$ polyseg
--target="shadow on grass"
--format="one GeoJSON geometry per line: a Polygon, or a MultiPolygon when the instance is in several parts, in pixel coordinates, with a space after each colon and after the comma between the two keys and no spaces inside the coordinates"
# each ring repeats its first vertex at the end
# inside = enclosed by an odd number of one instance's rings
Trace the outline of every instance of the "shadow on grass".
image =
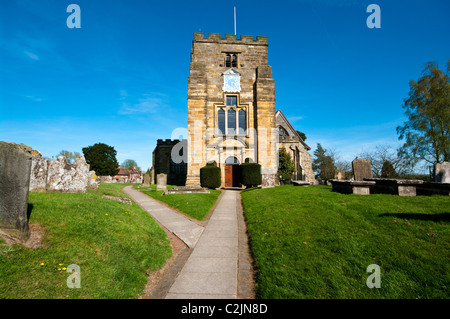
{"type": "Polygon", "coordinates": [[[247,192],[259,189],[261,189],[261,187],[250,187],[252,188],[247,188],[241,191],[243,194],[243,192],[247,192]]]}
{"type": "Polygon", "coordinates": [[[384,213],[377,216],[382,217],[395,217],[403,219],[416,220],[420,220],[438,222],[450,222],[450,213],[445,212],[443,213],[436,214],[410,213],[384,213]]]}

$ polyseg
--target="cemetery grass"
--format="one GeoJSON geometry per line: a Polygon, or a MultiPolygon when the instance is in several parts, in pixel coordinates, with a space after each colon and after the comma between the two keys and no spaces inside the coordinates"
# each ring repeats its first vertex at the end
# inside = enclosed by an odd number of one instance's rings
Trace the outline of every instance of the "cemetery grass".
{"type": "Polygon", "coordinates": [[[15,299],[27,298],[52,299],[80,298],[99,299],[138,298],[143,292],[148,280],[147,272],[159,269],[172,254],[171,246],[166,234],[150,216],[136,204],[131,205],[104,198],[101,195],[129,197],[119,189],[128,184],[101,184],[98,190],[89,190],[85,193],[72,194],[66,193],[30,193],[29,198],[30,215],[28,223],[41,225],[45,231],[41,246],[33,249],[19,245],[7,246],[4,240],[0,240],[0,298],[15,299]],[[80,267],[81,288],[68,288],[67,279],[70,275],[65,268],[74,263],[80,267]]]}
{"type": "Polygon", "coordinates": [[[261,298],[355,299],[370,298],[414,299],[419,298],[448,299],[450,282],[450,196],[429,196],[403,197],[391,195],[347,195],[331,192],[331,187],[319,185],[306,187],[285,185],[273,188],[245,190],[241,192],[252,250],[256,266],[257,296],[261,298]],[[377,264],[380,268],[381,288],[368,288],[366,282],[372,272],[368,273],[367,266],[377,264]]]}
{"type": "MultiPolygon", "coordinates": [[[[135,186],[136,189],[147,195],[166,204],[182,213],[199,221],[203,221],[214,205],[221,193],[221,190],[214,190],[210,189],[210,194],[203,193],[181,194],[174,194],[162,195],[164,191],[156,191],[156,185],[150,185],[150,187],[142,188],[138,186],[135,186]]],[[[175,187],[171,185],[168,185],[168,189],[175,187]]]]}

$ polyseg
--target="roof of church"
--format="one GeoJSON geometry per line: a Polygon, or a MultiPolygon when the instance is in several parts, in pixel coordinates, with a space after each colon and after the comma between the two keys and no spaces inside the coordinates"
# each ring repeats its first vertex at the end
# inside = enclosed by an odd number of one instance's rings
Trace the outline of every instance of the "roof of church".
{"type": "Polygon", "coordinates": [[[282,120],[285,122],[288,127],[299,140],[305,147],[307,150],[311,150],[311,146],[310,148],[303,140],[298,133],[293,127],[289,121],[287,119],[281,110],[278,110],[275,116],[281,116],[282,120]]]}

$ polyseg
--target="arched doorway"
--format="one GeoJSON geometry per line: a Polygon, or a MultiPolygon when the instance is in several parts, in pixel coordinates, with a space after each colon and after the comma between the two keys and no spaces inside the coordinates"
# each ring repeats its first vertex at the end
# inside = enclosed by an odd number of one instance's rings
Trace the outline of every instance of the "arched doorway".
{"type": "Polygon", "coordinates": [[[225,187],[241,187],[240,178],[239,159],[234,156],[229,156],[225,161],[225,187]]]}

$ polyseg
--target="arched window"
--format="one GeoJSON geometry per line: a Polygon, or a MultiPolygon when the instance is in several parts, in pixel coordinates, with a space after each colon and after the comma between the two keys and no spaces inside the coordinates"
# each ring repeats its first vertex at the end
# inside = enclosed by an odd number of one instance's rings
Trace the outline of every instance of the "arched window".
{"type": "Polygon", "coordinates": [[[232,57],[232,67],[237,67],[237,56],[235,53],[232,57]]]}
{"type": "Polygon", "coordinates": [[[246,132],[247,127],[246,126],[246,112],[244,109],[240,109],[238,113],[239,130],[238,134],[245,134],[246,132]]]}
{"type": "Polygon", "coordinates": [[[279,139],[280,141],[285,140],[289,138],[289,135],[287,131],[281,126],[279,126],[278,129],[279,139]]]}
{"type": "Polygon", "coordinates": [[[229,109],[228,112],[228,127],[227,125],[228,130],[227,134],[231,134],[232,135],[236,134],[236,111],[233,109],[229,109]]]}
{"type": "Polygon", "coordinates": [[[219,135],[224,134],[226,133],[225,128],[225,110],[221,109],[219,109],[218,112],[218,127],[219,131],[218,133],[219,135]]]}
{"type": "Polygon", "coordinates": [[[231,67],[231,58],[230,54],[227,54],[225,58],[225,66],[227,67],[231,67]]]}
{"type": "Polygon", "coordinates": [[[225,161],[225,164],[239,164],[239,160],[235,157],[233,156],[228,157],[225,161]]]}

